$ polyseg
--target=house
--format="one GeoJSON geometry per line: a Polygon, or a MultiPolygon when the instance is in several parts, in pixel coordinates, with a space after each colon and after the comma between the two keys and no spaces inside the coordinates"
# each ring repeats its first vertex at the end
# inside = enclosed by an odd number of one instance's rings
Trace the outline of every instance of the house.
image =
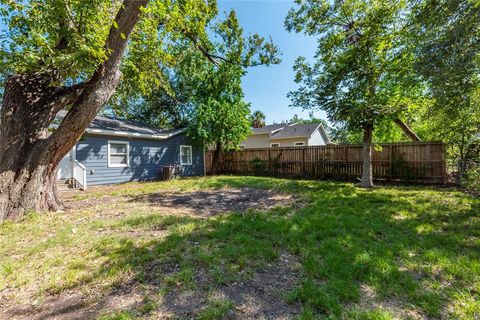
{"type": "MultiPolygon", "coordinates": [[[[196,176],[205,174],[204,157],[204,147],[192,143],[185,133],[185,129],[173,130],[167,130],[151,127],[140,122],[97,116],[86,129],[84,134],[74,147],[59,164],[58,179],[63,182],[78,185],[84,189],[89,186],[115,184],[133,181],[155,180],[162,177],[162,166],[175,166],[180,176],[196,176]]],[[[56,116],[59,121],[66,115],[66,111],[62,111],[56,116]]]]}
{"type": "Polygon", "coordinates": [[[320,123],[305,124],[294,123],[290,124],[279,124],[267,125],[260,128],[253,128],[252,133],[245,141],[240,144],[240,148],[258,148],[281,147],[308,146],[325,145],[331,143],[328,137],[328,134],[320,123]]]}

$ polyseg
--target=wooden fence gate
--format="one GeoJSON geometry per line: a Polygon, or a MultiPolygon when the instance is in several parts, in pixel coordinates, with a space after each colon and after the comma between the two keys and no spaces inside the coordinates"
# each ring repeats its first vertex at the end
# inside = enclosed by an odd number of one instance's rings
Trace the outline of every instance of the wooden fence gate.
{"type": "MultiPolygon", "coordinates": [[[[219,173],[227,174],[250,175],[281,177],[325,179],[353,180],[362,176],[362,145],[328,145],[326,146],[294,147],[249,149],[225,152],[220,155],[219,173]]],[[[416,142],[410,143],[381,144],[374,148],[372,160],[374,180],[386,180],[438,184],[445,183],[447,174],[446,170],[445,147],[442,142],[416,142]]],[[[206,152],[206,168],[207,174],[212,174],[212,168],[213,152],[206,152]]]]}

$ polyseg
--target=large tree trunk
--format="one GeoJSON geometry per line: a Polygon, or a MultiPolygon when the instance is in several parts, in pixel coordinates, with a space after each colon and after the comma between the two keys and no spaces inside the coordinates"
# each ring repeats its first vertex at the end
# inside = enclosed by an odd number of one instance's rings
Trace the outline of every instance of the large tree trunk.
{"type": "Polygon", "coordinates": [[[367,125],[364,127],[363,150],[363,166],[362,179],[359,186],[365,188],[374,188],[373,182],[372,161],[372,145],[373,125],[367,125]]]}
{"type": "Polygon", "coordinates": [[[56,175],[57,168],[60,161],[74,146],[88,125],[113,94],[120,78],[119,68],[126,48],[128,39],[139,18],[141,7],[146,5],[149,0],[125,0],[115,17],[118,27],[112,27],[105,46],[109,53],[108,59],[99,66],[90,80],[84,84],[72,87],[54,87],[50,85],[58,80],[54,71],[42,73],[30,73],[11,76],[5,86],[0,118],[0,223],[6,219],[21,219],[26,212],[56,210],[62,208],[62,203],[58,197],[56,175]],[[49,127],[58,111],[69,105],[71,107],[63,121],[53,133],[49,135],[49,127]]]}
{"type": "Polygon", "coordinates": [[[218,142],[215,147],[212,160],[212,175],[214,175],[218,173],[220,168],[220,158],[223,147],[221,142],[218,142]]]}

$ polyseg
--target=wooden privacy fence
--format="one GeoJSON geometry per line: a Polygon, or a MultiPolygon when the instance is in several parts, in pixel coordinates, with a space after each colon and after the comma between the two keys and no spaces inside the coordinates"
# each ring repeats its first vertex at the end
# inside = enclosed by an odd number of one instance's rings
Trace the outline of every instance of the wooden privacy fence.
{"type": "MultiPolygon", "coordinates": [[[[221,153],[218,173],[229,174],[324,179],[352,180],[362,176],[362,145],[329,145],[325,146],[295,147],[248,149],[221,153]]],[[[442,142],[417,142],[413,143],[382,144],[374,148],[372,165],[374,180],[385,180],[428,183],[437,184],[446,182],[446,175],[445,148],[442,142]]],[[[212,174],[213,151],[208,151],[206,155],[206,168],[207,174],[212,174]]]]}

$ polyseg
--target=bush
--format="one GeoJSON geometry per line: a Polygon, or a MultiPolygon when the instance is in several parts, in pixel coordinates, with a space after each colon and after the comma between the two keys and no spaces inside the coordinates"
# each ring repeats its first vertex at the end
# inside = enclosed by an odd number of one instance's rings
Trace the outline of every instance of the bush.
{"type": "Polygon", "coordinates": [[[464,185],[466,189],[476,194],[480,194],[480,165],[477,166],[468,170],[464,181],[464,185]]]}
{"type": "Polygon", "coordinates": [[[253,168],[255,176],[256,175],[265,175],[266,173],[267,166],[266,161],[264,161],[260,159],[257,157],[251,161],[251,164],[253,168]]]}

